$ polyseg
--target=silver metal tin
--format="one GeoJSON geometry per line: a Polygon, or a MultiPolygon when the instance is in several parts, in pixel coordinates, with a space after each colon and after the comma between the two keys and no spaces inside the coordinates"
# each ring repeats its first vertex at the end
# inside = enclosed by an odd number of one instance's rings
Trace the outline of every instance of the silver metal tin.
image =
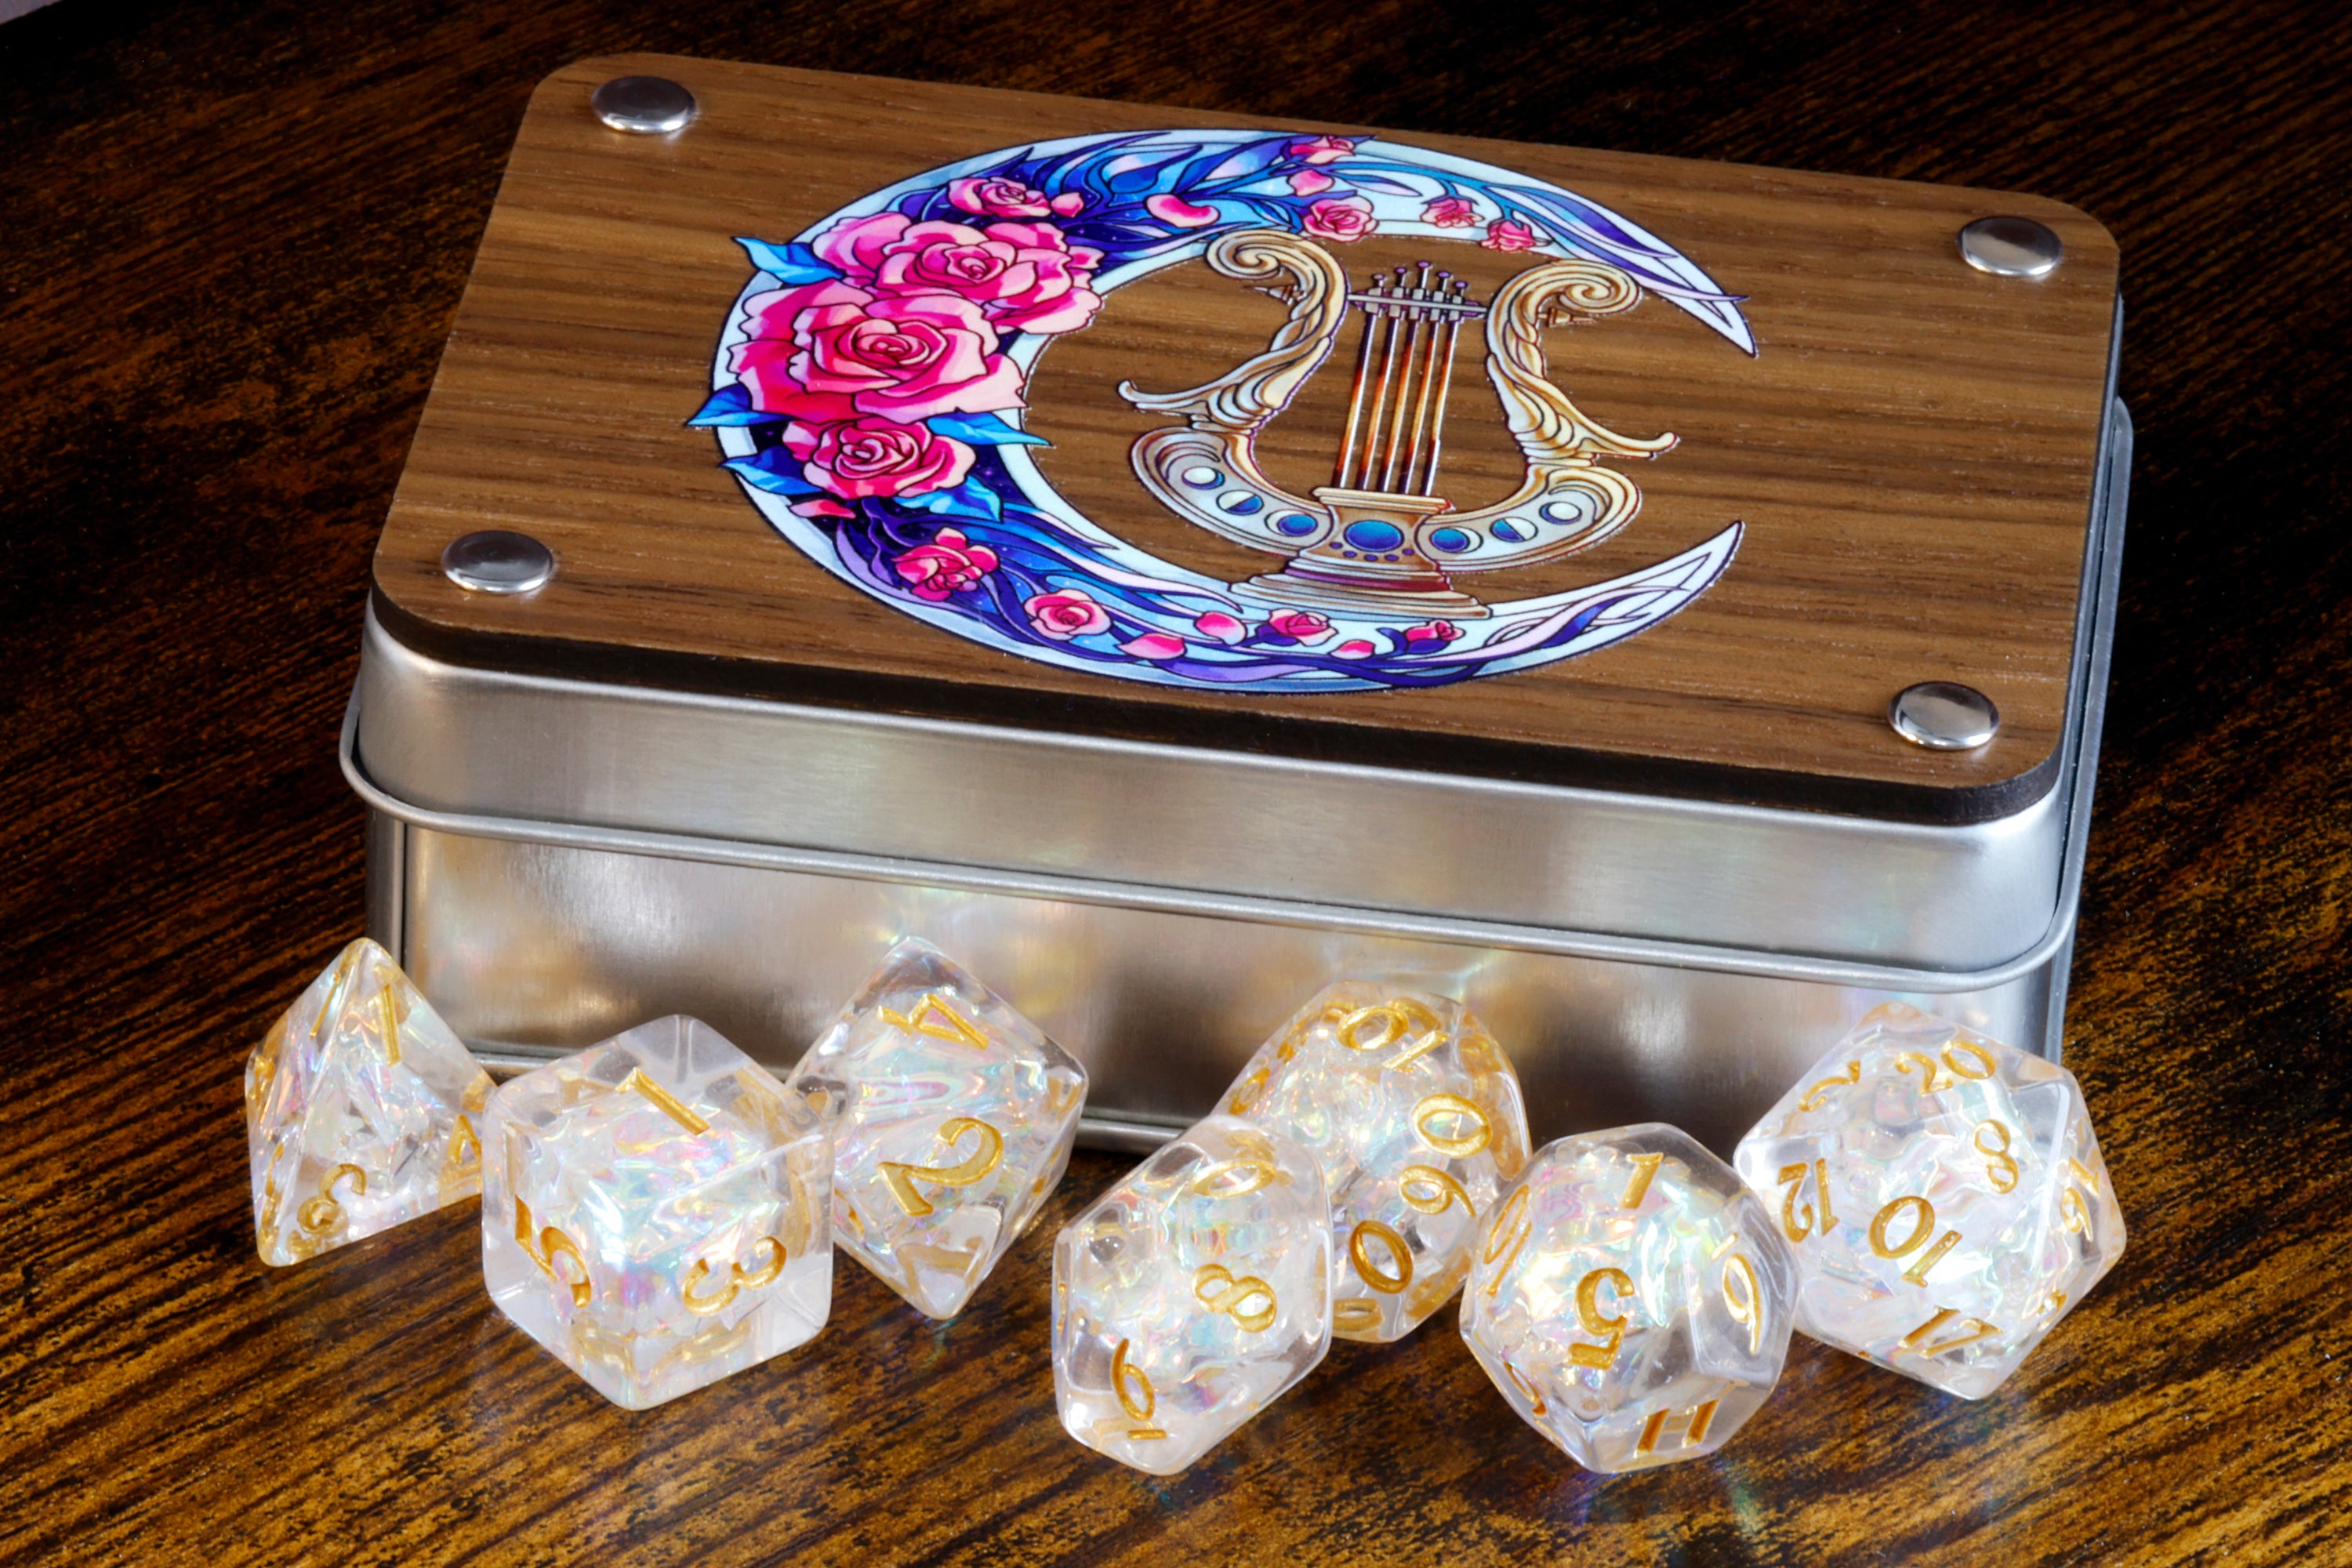
{"type": "Polygon", "coordinates": [[[922,934],[966,962],[1090,1068],[1089,1142],[1146,1145],[1202,1112],[1255,1047],[1310,989],[1339,973],[1384,973],[1463,995],[1513,1051],[1539,1140],[1576,1127],[1662,1118],[1724,1148],[1865,1008],[1889,997],[1913,1001],[2055,1058],[2095,767],[2131,446],[2129,417],[2112,400],[2087,536],[2067,730],[2054,788],[2013,817],[1951,827],[1332,764],[516,675],[425,658],[370,621],[341,751],[347,776],[373,809],[370,923],[457,1029],[498,1061],[572,1049],[662,1012],[693,1012],[770,1062],[793,1061],[897,935],[922,934]],[[959,829],[978,803],[991,822],[983,863],[959,829]]]}

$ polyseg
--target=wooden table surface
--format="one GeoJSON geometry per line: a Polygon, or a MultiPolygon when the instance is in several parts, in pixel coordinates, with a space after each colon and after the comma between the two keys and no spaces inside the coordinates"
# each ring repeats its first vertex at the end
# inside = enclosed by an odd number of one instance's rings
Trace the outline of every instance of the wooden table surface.
{"type": "Polygon", "coordinates": [[[582,0],[350,0],[305,6],[69,0],[0,29],[0,1560],[55,1563],[2325,1563],[2352,1562],[2352,1320],[2346,924],[2352,916],[2352,547],[2344,530],[2352,29],[2320,5],[1971,5],[1554,7],[1535,33],[1391,3],[651,6],[582,0]],[[502,1321],[481,1293],[470,1206],[283,1271],[255,1258],[237,1078],[246,1050],[362,919],[362,816],[332,760],[373,545],[526,95],[566,58],[638,48],[2035,191],[2093,211],[2120,237],[2129,311],[2122,383],[2141,432],[2114,680],[2068,1033],[2132,1234],[2123,1262],[1995,1397],[1967,1405],[1799,1340],[1777,1398],[1716,1458],[1608,1481],[1581,1473],[1507,1415],[1462,1348],[1449,1310],[1399,1347],[1339,1346],[1309,1381],[1180,1479],[1141,1479],[1079,1449],[1055,1424],[1045,1347],[1050,1234],[1123,1164],[1082,1156],[1046,1215],[961,1321],[935,1326],[845,1264],[831,1326],[816,1344],[650,1414],[616,1411],[502,1321]]]}

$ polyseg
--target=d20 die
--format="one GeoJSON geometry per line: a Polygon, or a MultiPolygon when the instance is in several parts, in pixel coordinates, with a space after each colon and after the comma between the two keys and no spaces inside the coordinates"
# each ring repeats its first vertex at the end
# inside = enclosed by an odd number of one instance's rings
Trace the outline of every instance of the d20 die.
{"type": "Polygon", "coordinates": [[[1407,1335],[1455,1292],[1468,1270],[1475,1221],[1526,1163],[1529,1141],[1521,1091],[1510,1064],[1466,1008],[1454,1000],[1348,980],[1319,992],[1258,1050],[1226,1093],[1221,1108],[1297,1142],[1315,1154],[1327,1178],[1339,1270],[1335,1289],[1334,1331],[1342,1338],[1384,1342],[1407,1335]]]}
{"type": "Polygon", "coordinates": [[[1312,1153],[1292,1142],[1235,1119],[1213,1115],[1155,1153],[1057,1235],[1054,1266],[1053,1358],[1060,1419],[1076,1440],[1135,1468],[1163,1475],[1180,1471],[1262,1409],[1320,1362],[1329,1346],[1332,1245],[1323,1178],[1312,1153]]]}
{"type": "Polygon", "coordinates": [[[1800,1268],[1796,1326],[1814,1338],[1965,1398],[1990,1394],[2123,1253],[2126,1232],[2078,1083],[2065,1069],[1901,1004],[1877,1008],[1775,1106],[1738,1145],[1735,1163],[1752,1188],[1772,1199],[1800,1268]]]}
{"type": "Polygon", "coordinates": [[[1796,1269],[1769,1210],[1726,1164],[1677,1129],[1653,1122],[1570,1138],[1547,1145],[1486,1217],[1461,1311],[1461,1330],[1473,1353],[1514,1410],[1580,1464],[1595,1471],[1622,1472],[1696,1457],[1717,1449],[1767,1399],[1781,1371],[1791,1325],[1796,1269]]]}
{"type": "Polygon", "coordinates": [[[689,1017],[671,1016],[645,1025],[507,1082],[493,1095],[484,1135],[483,1268],[491,1298],[508,1317],[614,1403],[635,1409],[660,1404],[805,1342],[829,1315],[832,1268],[828,1224],[831,1146],[819,1116],[710,1027],[689,1017]]]}
{"type": "Polygon", "coordinates": [[[832,1215],[834,1240],[922,1312],[941,1320],[957,1314],[1015,1239],[1027,1229],[1066,1167],[1087,1090],[1086,1070],[1020,1014],[928,943],[910,940],[897,944],[863,990],[803,1058],[786,1086],[829,1118],[835,1146],[832,1215]]]}
{"type": "Polygon", "coordinates": [[[245,1092],[257,1238],[263,1261],[289,1265],[477,1194],[481,1188],[479,1123],[493,1087],[488,1076],[382,947],[364,938],[352,942],[278,1020],[247,1061],[245,1092]]]}

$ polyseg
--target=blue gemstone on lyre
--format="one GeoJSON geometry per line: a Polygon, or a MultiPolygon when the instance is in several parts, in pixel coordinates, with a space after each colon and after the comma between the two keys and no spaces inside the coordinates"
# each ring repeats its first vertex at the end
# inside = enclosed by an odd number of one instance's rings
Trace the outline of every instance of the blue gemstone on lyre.
{"type": "Polygon", "coordinates": [[[1458,528],[1445,527],[1433,531],[1428,536],[1428,543],[1435,549],[1449,553],[1455,553],[1473,549],[1478,542],[1467,531],[1458,528]]]}
{"type": "Polygon", "coordinates": [[[1186,468],[1181,477],[1184,483],[1194,488],[1211,489],[1222,486],[1225,481],[1225,477],[1218,468],[1203,466],[1186,468]]]}
{"type": "Polygon", "coordinates": [[[1262,498],[1246,492],[1234,491],[1219,497],[1216,502],[1220,509],[1227,513],[1246,516],[1262,510],[1265,503],[1262,498]]]}
{"type": "Polygon", "coordinates": [[[1352,523],[1343,531],[1346,542],[1357,549],[1370,553],[1394,550],[1403,542],[1403,531],[1391,523],[1367,521],[1352,523]]]}
{"type": "Polygon", "coordinates": [[[1313,532],[1319,525],[1318,520],[1307,514],[1297,512],[1290,512],[1273,519],[1273,528],[1284,534],[1294,537],[1303,537],[1313,532]]]}
{"type": "Polygon", "coordinates": [[[1556,523],[1568,524],[1582,523],[1590,521],[1591,514],[1589,504],[1580,500],[1562,500],[1546,504],[1539,510],[1546,520],[1556,523]]]}
{"type": "Polygon", "coordinates": [[[1507,542],[1521,542],[1534,538],[1537,531],[1533,524],[1523,519],[1505,518],[1491,524],[1489,531],[1496,539],[1507,542]]]}

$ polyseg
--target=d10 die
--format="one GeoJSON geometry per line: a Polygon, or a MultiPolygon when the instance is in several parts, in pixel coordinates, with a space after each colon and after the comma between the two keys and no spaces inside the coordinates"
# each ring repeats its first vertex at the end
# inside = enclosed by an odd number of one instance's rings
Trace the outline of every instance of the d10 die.
{"type": "Polygon", "coordinates": [[[830,1119],[835,1148],[832,1218],[835,1240],[923,1313],[952,1318],[1034,1218],[1066,1169],[1087,1088],[1084,1068],[980,982],[924,942],[908,940],[893,949],[877,973],[798,1065],[787,1086],[830,1119]]]}
{"type": "Polygon", "coordinates": [[[382,947],[363,938],[350,944],[274,1025],[247,1061],[245,1089],[257,1237],[261,1258],[270,1265],[289,1265],[476,1194],[481,1187],[479,1123],[493,1086],[488,1075],[382,947]]]}
{"type": "Polygon", "coordinates": [[[797,1346],[817,1333],[829,1313],[832,1266],[828,1224],[831,1146],[819,1116],[707,1025],[678,1016],[643,1026],[509,1081],[494,1094],[484,1134],[483,1267],[490,1296],[506,1315],[613,1402],[631,1409],[655,1405],[797,1346]]]}
{"type": "Polygon", "coordinates": [[[1462,1307],[1461,1330],[1471,1350],[1513,1409],[1588,1469],[1617,1473],[1696,1457],[1717,1449],[1761,1405],[1779,1378],[1791,1327],[1796,1270],[1768,1209],[1724,1163],[1678,1130],[1654,1122],[1565,1139],[1545,1147],[1487,1216],[1462,1307]]]}
{"type": "Polygon", "coordinates": [[[1797,1327],[1815,1338],[1965,1398],[1990,1394],[2123,1252],[2125,1230],[2077,1081],[2063,1068],[1907,1006],[1880,1006],[1793,1088],[1739,1144],[1735,1162],[1750,1186],[1772,1198],[1800,1268],[1797,1327]]]}
{"type": "Polygon", "coordinates": [[[1407,1335],[1455,1292],[1468,1270],[1475,1220],[1526,1163],[1529,1139],[1520,1089],[1507,1059],[1465,1008],[1453,1000],[1358,982],[1341,982],[1319,993],[1258,1050],[1224,1097],[1222,1108],[1307,1146],[1319,1161],[1329,1191],[1339,1276],[1335,1286],[1334,1332],[1343,1338],[1384,1342],[1407,1335]]]}
{"type": "Polygon", "coordinates": [[[1293,1142],[1234,1119],[1212,1116],[1154,1154],[1057,1235],[1054,1268],[1053,1353],[1058,1408],[1064,1426],[1078,1441],[1135,1468],[1163,1475],[1181,1470],[1318,1364],[1330,1342],[1331,1237],[1323,1178],[1312,1154],[1293,1142]]]}

